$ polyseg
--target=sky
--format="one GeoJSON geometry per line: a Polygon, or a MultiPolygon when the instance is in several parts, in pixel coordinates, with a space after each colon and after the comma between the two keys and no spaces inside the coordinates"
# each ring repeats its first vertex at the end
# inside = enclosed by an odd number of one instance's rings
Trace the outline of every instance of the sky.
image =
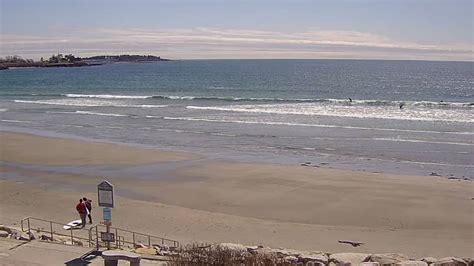
{"type": "Polygon", "coordinates": [[[239,1],[221,0],[154,0],[0,0],[0,56],[15,55],[36,59],[49,57],[52,53],[74,54],[80,56],[126,54],[151,54],[172,59],[245,59],[249,58],[266,59],[292,58],[305,59],[373,59],[473,61],[473,0],[254,0],[239,1]]]}

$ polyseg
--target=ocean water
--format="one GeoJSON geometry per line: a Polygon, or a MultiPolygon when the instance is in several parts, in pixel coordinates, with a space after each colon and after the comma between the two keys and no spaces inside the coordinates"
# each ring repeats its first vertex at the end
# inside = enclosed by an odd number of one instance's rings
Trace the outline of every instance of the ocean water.
{"type": "Polygon", "coordinates": [[[297,164],[308,162],[315,166],[406,174],[428,175],[433,172],[445,176],[473,178],[474,158],[474,115],[473,62],[382,61],[343,60],[195,60],[149,63],[129,63],[77,68],[33,68],[13,69],[0,72],[0,127],[5,130],[60,136],[75,137],[157,147],[162,149],[197,152],[214,159],[297,164]]]}

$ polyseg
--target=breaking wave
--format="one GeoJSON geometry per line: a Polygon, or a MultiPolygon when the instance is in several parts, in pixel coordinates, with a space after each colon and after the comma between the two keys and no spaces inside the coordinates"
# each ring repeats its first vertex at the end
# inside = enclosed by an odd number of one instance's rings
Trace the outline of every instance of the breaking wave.
{"type": "Polygon", "coordinates": [[[315,127],[324,128],[336,128],[355,129],[362,130],[381,131],[404,132],[422,133],[435,134],[443,134],[466,135],[474,135],[474,132],[450,132],[444,131],[422,130],[403,129],[389,128],[366,127],[352,126],[343,126],[337,125],[317,124],[301,123],[283,122],[261,121],[236,120],[214,119],[192,117],[155,117],[160,118],[167,120],[197,121],[202,122],[230,123],[245,124],[260,124],[265,125],[288,126],[315,127]]]}
{"type": "Polygon", "coordinates": [[[214,106],[186,106],[187,109],[233,112],[254,113],[288,115],[326,116],[335,117],[359,118],[364,119],[368,118],[402,120],[421,121],[454,122],[470,123],[474,122],[472,109],[448,108],[444,109],[428,108],[404,108],[381,106],[355,106],[327,105],[315,103],[297,103],[293,104],[260,104],[238,105],[214,106]]]}
{"type": "Polygon", "coordinates": [[[87,99],[55,99],[53,100],[40,100],[36,101],[32,100],[14,100],[15,103],[39,104],[48,105],[74,106],[85,107],[119,107],[140,108],[159,108],[168,107],[168,105],[164,105],[134,104],[128,104],[112,101],[107,101],[87,99]]]}
{"type": "Polygon", "coordinates": [[[70,98],[88,98],[111,99],[154,99],[177,100],[185,100],[189,101],[193,100],[197,101],[202,100],[212,101],[213,100],[217,101],[240,102],[264,102],[287,103],[291,102],[295,103],[302,102],[307,102],[331,104],[350,106],[394,106],[399,107],[400,105],[404,107],[448,108],[474,108],[474,103],[470,102],[447,102],[439,101],[441,102],[427,101],[400,101],[378,100],[336,99],[305,98],[295,99],[274,98],[242,97],[196,96],[161,95],[128,95],[90,94],[66,94],[62,96],[70,98]]]}

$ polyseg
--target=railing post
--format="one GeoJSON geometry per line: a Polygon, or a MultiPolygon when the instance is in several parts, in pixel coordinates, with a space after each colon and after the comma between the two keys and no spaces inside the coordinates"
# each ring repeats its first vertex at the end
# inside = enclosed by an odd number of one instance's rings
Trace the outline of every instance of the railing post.
{"type": "Polygon", "coordinates": [[[51,241],[53,241],[53,226],[51,220],[50,223],[50,229],[51,237],[51,241]]]}
{"type": "Polygon", "coordinates": [[[96,226],[96,249],[99,250],[99,243],[98,230],[98,226],[96,226]]]}
{"type": "Polygon", "coordinates": [[[133,246],[134,249],[136,246],[135,238],[135,234],[136,233],[132,232],[133,246]]]}
{"type": "Polygon", "coordinates": [[[151,247],[151,238],[149,234],[148,237],[148,247],[151,247]]]}
{"type": "Polygon", "coordinates": [[[116,242],[115,245],[116,243],[116,248],[119,248],[119,241],[118,230],[119,229],[115,228],[115,238],[116,242]]]}
{"type": "Polygon", "coordinates": [[[30,242],[31,237],[31,233],[30,222],[29,217],[27,221],[28,221],[28,238],[30,242]]]}
{"type": "Polygon", "coordinates": [[[70,229],[71,235],[71,244],[74,245],[73,238],[73,229],[72,228],[70,229]]]}

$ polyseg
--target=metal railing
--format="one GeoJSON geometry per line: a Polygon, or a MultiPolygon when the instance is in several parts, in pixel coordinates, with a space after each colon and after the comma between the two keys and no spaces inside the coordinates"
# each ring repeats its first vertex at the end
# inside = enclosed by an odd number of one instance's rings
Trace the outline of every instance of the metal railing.
{"type": "Polygon", "coordinates": [[[75,228],[67,230],[62,227],[68,223],[61,223],[43,219],[32,217],[27,217],[21,220],[21,232],[27,232],[30,240],[32,232],[41,233],[48,236],[51,240],[62,244],[71,245],[78,245],[88,243],[89,247],[93,247],[89,240],[90,238],[89,234],[89,230],[82,228],[75,228]],[[59,236],[65,239],[70,239],[70,243],[67,242],[57,241],[59,236]]]}
{"type": "MultiPolygon", "coordinates": [[[[82,228],[78,228],[67,230],[62,227],[68,223],[61,223],[34,217],[27,217],[21,220],[21,232],[27,232],[30,237],[32,232],[41,233],[48,236],[51,240],[62,244],[71,245],[84,245],[87,243],[89,247],[93,247],[98,250],[102,247],[106,247],[107,242],[102,241],[100,233],[105,231],[106,226],[100,224],[93,226],[88,229],[82,228]],[[62,237],[62,240],[66,239],[70,240],[70,243],[66,242],[58,241],[58,237],[62,237]]],[[[115,236],[115,240],[112,247],[116,249],[133,248],[140,244],[150,247],[154,245],[165,245],[176,248],[180,247],[180,243],[175,240],[154,236],[147,234],[110,226],[110,230],[115,236]]]]}
{"type": "MultiPolygon", "coordinates": [[[[114,233],[115,237],[115,241],[111,243],[115,249],[131,248],[135,248],[137,245],[142,244],[146,246],[151,247],[155,245],[165,245],[176,248],[180,247],[180,243],[178,241],[161,237],[154,236],[147,234],[119,228],[110,226],[110,232],[114,233]]],[[[106,246],[106,242],[102,241],[100,234],[101,232],[105,231],[106,227],[107,226],[99,224],[94,226],[89,229],[89,243],[95,243],[96,249],[106,246]],[[100,227],[105,230],[99,230],[100,227]]]]}

